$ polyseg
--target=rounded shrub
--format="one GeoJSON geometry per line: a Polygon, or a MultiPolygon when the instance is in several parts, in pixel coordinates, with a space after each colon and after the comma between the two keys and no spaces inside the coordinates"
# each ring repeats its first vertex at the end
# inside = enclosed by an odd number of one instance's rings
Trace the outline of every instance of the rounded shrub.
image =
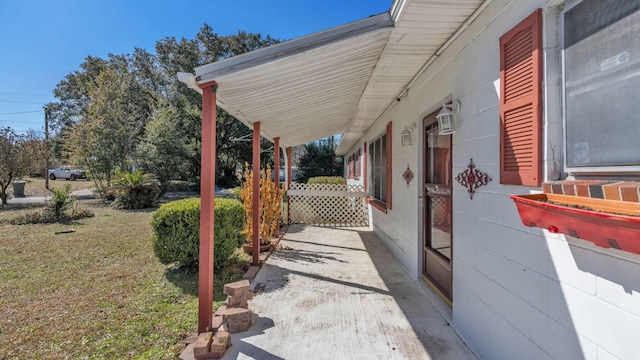
{"type": "Polygon", "coordinates": [[[329,184],[344,185],[346,184],[346,180],[342,177],[338,176],[321,176],[319,177],[315,177],[309,178],[307,183],[310,184],[329,184]]]}
{"type": "MultiPolygon", "coordinates": [[[[151,223],[154,230],[153,244],[154,252],[161,262],[165,264],[175,263],[194,268],[198,266],[199,260],[199,238],[200,198],[190,198],[164,204],[153,214],[151,223]]],[[[233,199],[216,199],[214,215],[215,219],[214,234],[214,266],[219,267],[225,266],[232,257],[234,252],[243,242],[243,237],[240,233],[244,226],[245,218],[245,211],[241,203],[233,199]]]]}

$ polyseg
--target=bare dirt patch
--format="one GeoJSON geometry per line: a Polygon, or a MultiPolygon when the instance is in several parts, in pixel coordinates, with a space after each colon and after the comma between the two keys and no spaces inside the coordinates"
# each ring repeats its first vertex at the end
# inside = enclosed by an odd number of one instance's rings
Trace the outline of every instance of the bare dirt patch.
{"type": "MultiPolygon", "coordinates": [[[[26,197],[41,196],[51,196],[51,191],[45,188],[45,178],[25,178],[24,181],[26,181],[24,192],[26,197]]],[[[93,181],[82,179],[73,181],[67,180],[61,180],[49,180],[49,184],[50,188],[61,188],[67,184],[71,186],[71,191],[73,191],[92,188],[94,185],[93,181]]],[[[12,192],[12,188],[9,186],[10,192],[12,192]]]]}

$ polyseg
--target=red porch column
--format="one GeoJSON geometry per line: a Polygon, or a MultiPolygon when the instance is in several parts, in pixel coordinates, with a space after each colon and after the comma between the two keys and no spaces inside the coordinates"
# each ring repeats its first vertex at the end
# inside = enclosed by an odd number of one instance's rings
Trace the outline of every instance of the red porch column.
{"type": "Polygon", "coordinates": [[[214,214],[216,141],[216,97],[217,83],[209,82],[199,86],[203,89],[202,102],[201,181],[200,187],[201,198],[199,253],[198,296],[199,300],[198,319],[198,333],[206,332],[212,326],[213,300],[214,256],[214,214]]]}
{"type": "MultiPolygon", "coordinates": [[[[280,168],[280,142],[279,144],[280,137],[276,137],[274,140],[274,162],[275,182],[277,193],[278,199],[280,196],[280,178],[279,174],[280,168]]],[[[276,227],[275,236],[279,238],[279,216],[276,220],[276,227]]]]}
{"type": "MultiPolygon", "coordinates": [[[[289,190],[292,179],[292,147],[287,147],[287,184],[286,189],[289,190]]],[[[287,216],[287,222],[290,223],[290,200],[288,196],[287,201],[288,199],[287,208],[288,213],[287,216]]]]}
{"type": "Polygon", "coordinates": [[[253,140],[252,175],[253,179],[252,198],[252,203],[253,231],[252,236],[253,248],[252,252],[253,256],[253,266],[259,266],[260,228],[260,122],[255,122],[253,125],[253,140]]]}

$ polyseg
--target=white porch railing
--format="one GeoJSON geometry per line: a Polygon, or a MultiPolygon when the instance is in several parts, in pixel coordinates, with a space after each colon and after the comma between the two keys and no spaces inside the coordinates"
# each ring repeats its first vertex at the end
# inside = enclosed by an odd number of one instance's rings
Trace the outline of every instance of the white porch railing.
{"type": "Polygon", "coordinates": [[[315,184],[301,184],[293,183],[287,193],[289,200],[289,223],[340,226],[369,226],[368,207],[365,200],[366,196],[363,186],[359,185],[315,184]]]}

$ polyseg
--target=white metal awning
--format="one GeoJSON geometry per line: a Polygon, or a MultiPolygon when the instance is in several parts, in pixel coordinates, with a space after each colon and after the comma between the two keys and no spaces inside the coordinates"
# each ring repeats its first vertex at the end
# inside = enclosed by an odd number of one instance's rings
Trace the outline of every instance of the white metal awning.
{"type": "Polygon", "coordinates": [[[342,134],[338,152],[345,153],[395,100],[429,60],[482,4],[483,0],[453,0],[449,1],[397,0],[389,13],[379,15],[196,68],[195,75],[180,73],[179,78],[193,88],[199,90],[198,85],[213,81],[218,84],[217,105],[250,127],[255,122],[261,122],[261,135],[268,139],[280,137],[281,147],[294,146],[329,136],[342,134]]]}

